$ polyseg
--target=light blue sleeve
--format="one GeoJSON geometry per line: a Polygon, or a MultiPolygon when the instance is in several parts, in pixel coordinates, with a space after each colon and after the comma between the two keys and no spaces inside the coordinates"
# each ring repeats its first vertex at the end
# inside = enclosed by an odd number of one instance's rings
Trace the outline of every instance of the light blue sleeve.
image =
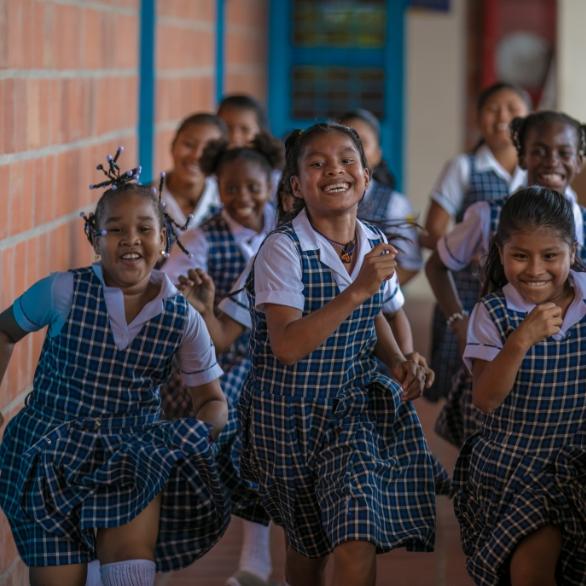
{"type": "Polygon", "coordinates": [[[13,302],[13,313],[16,321],[20,328],[28,332],[37,331],[49,325],[48,335],[53,338],[60,332],[70,312],[73,294],[73,273],[67,272],[53,273],[37,282],[13,302]]]}

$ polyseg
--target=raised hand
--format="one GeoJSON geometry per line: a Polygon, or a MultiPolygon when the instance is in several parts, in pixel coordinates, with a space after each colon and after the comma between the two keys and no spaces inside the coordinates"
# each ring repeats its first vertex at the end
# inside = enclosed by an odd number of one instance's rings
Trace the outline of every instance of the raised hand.
{"type": "Polygon", "coordinates": [[[207,314],[212,314],[214,310],[215,286],[212,278],[204,271],[200,269],[190,269],[186,275],[181,275],[178,279],[178,288],[193,307],[204,316],[207,314]]]}
{"type": "Polygon", "coordinates": [[[554,303],[548,302],[536,306],[523,321],[515,333],[515,334],[527,348],[527,349],[542,340],[559,332],[563,321],[561,308],[554,303]]]}
{"type": "Polygon", "coordinates": [[[391,371],[396,380],[401,384],[403,391],[402,399],[405,401],[413,400],[421,396],[426,383],[426,371],[424,367],[411,358],[404,360],[397,360],[391,369],[391,371]]]}
{"type": "Polygon", "coordinates": [[[360,291],[368,298],[375,294],[383,281],[391,278],[395,270],[396,266],[395,258],[397,253],[396,248],[389,244],[385,243],[381,243],[376,246],[364,257],[362,266],[356,279],[351,286],[360,291]]]}

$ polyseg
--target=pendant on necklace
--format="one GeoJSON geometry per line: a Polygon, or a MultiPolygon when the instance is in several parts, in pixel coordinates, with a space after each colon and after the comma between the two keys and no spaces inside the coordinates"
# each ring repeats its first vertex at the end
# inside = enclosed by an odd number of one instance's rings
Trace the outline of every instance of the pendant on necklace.
{"type": "Polygon", "coordinates": [[[355,241],[350,241],[343,246],[340,252],[340,257],[343,263],[349,263],[352,261],[352,257],[355,247],[355,241]]]}

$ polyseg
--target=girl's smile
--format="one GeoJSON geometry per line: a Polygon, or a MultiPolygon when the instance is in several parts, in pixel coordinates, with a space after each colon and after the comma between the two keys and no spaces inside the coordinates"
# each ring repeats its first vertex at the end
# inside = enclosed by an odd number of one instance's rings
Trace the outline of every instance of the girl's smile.
{"type": "Polygon", "coordinates": [[[479,114],[479,128],[482,135],[489,147],[495,150],[512,145],[509,126],[513,118],[526,115],[528,110],[525,102],[517,93],[510,89],[502,89],[491,96],[483,106],[479,114]]]}
{"type": "Polygon", "coordinates": [[[369,180],[368,170],[363,167],[359,153],[351,138],[339,131],[332,131],[316,136],[305,148],[299,160],[299,175],[291,177],[291,185],[295,196],[303,199],[310,213],[327,213],[335,211],[345,212],[354,208],[363,196],[369,180]]]}
{"type": "Polygon", "coordinates": [[[512,233],[500,251],[501,260],[507,280],[521,295],[526,302],[536,305],[547,302],[553,302],[562,306],[567,299],[568,293],[568,276],[575,257],[575,252],[569,244],[559,236],[557,232],[547,227],[540,227],[535,229],[523,230],[512,233]]]}
{"type": "Polygon", "coordinates": [[[264,220],[264,208],[271,195],[270,182],[267,172],[259,163],[241,158],[238,158],[222,164],[218,173],[218,182],[220,198],[227,214],[239,224],[258,232],[262,231],[264,220]]]}
{"type": "Polygon", "coordinates": [[[217,126],[210,124],[194,124],[184,129],[176,138],[172,144],[171,153],[173,160],[173,175],[183,183],[192,183],[203,179],[203,175],[199,165],[199,160],[204,148],[209,141],[218,139],[222,137],[221,132],[217,126]]]}
{"type": "Polygon", "coordinates": [[[148,285],[152,270],[159,259],[165,244],[165,233],[161,228],[151,200],[143,195],[136,193],[122,193],[109,200],[99,221],[98,235],[95,248],[100,255],[106,284],[123,289],[139,289],[148,285]]]}
{"type": "Polygon", "coordinates": [[[536,184],[559,192],[563,194],[581,169],[583,160],[578,151],[578,137],[575,129],[569,125],[562,122],[553,122],[539,127],[533,127],[528,131],[521,159],[521,165],[527,169],[529,184],[536,184]]]}

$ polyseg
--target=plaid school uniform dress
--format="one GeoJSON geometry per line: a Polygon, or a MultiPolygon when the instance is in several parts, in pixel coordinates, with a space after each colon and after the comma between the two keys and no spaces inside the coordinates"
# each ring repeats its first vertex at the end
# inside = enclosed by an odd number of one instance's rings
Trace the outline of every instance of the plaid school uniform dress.
{"type": "MultiPolygon", "coordinates": [[[[457,338],[445,324],[445,316],[436,303],[433,316],[430,366],[436,375],[433,385],[424,392],[425,396],[433,400],[448,396],[454,377],[462,363],[458,348],[457,338]]],[[[474,203],[481,201],[492,201],[507,197],[509,193],[509,186],[506,180],[499,176],[494,170],[478,171],[476,167],[475,157],[472,153],[469,157],[470,173],[470,184],[463,201],[462,207],[456,218],[456,222],[460,222],[467,208],[474,203]]],[[[480,294],[480,285],[478,275],[478,267],[472,263],[467,267],[460,271],[452,273],[464,310],[471,311],[480,294]]]]}
{"type": "MultiPolygon", "coordinates": [[[[454,378],[445,403],[437,418],[435,425],[435,430],[438,435],[459,449],[463,444],[466,438],[479,430],[483,420],[483,414],[472,404],[472,375],[462,361],[454,378]]],[[[490,217],[490,229],[491,239],[497,230],[501,212],[507,198],[502,198],[489,203],[490,217]]],[[[478,279],[478,289],[480,292],[480,283],[478,279]]]]}
{"type": "MultiPolygon", "coordinates": [[[[379,292],[355,310],[330,337],[308,356],[289,366],[281,364],[270,350],[265,315],[254,309],[251,337],[252,368],[243,391],[240,404],[243,448],[241,462],[242,475],[257,484],[266,509],[273,520],[285,528],[289,544],[298,552],[309,557],[321,557],[346,540],[371,541],[380,553],[398,547],[429,551],[433,549],[435,525],[434,468],[417,415],[412,405],[401,400],[401,389],[396,382],[378,371],[373,352],[376,341],[374,320],[383,306],[382,286],[379,292]]],[[[321,308],[340,293],[331,270],[320,262],[318,250],[302,251],[297,235],[290,223],[275,230],[291,238],[297,249],[302,267],[305,303],[304,316],[321,308]]],[[[254,308],[254,277],[252,271],[246,288],[254,308]]],[[[370,240],[373,247],[384,239],[370,240]]]]}
{"type": "MultiPolygon", "coordinates": [[[[467,440],[460,454],[454,474],[456,515],[460,524],[464,550],[468,558],[467,567],[476,584],[485,586],[507,584],[508,562],[515,548],[524,537],[546,525],[555,525],[562,530],[562,549],[557,580],[561,585],[586,585],[586,451],[585,431],[586,411],[586,317],[570,328],[562,340],[549,338],[531,347],[523,361],[513,388],[501,406],[485,417],[481,431],[467,440]]],[[[507,308],[503,292],[498,292],[481,299],[497,327],[503,343],[511,332],[519,327],[527,313],[507,308]]]]}
{"type": "MultiPolygon", "coordinates": [[[[218,446],[217,459],[221,478],[228,491],[232,505],[232,513],[245,519],[259,523],[268,524],[269,518],[261,504],[257,493],[249,484],[241,480],[239,470],[240,448],[240,440],[237,433],[238,427],[237,406],[244,381],[251,366],[249,355],[249,332],[244,332],[228,350],[218,355],[218,361],[225,373],[219,381],[229,404],[228,422],[215,442],[218,446]]],[[[246,259],[237,244],[222,214],[218,213],[201,226],[209,245],[208,256],[208,273],[215,283],[215,307],[229,293],[234,283],[246,266],[246,259]]],[[[192,413],[192,405],[190,397],[181,383],[178,373],[174,373],[171,382],[163,389],[164,401],[164,411],[168,417],[182,417],[192,413]]]]}
{"type": "Polygon", "coordinates": [[[33,388],[24,408],[8,425],[0,449],[0,502],[9,520],[20,555],[28,566],[48,566],[88,562],[95,558],[95,529],[121,526],[136,517],[157,495],[161,494],[160,524],[156,552],[157,570],[164,571],[189,565],[213,546],[227,527],[229,513],[209,441],[208,426],[194,418],[171,422],[160,421],[158,386],[164,381],[183,334],[188,306],[180,295],[165,300],[162,313],[150,320],[125,350],[117,349],[112,334],[101,282],[91,268],[74,270],[73,302],[68,319],[59,335],[46,338],[34,379],[33,388]]]}

